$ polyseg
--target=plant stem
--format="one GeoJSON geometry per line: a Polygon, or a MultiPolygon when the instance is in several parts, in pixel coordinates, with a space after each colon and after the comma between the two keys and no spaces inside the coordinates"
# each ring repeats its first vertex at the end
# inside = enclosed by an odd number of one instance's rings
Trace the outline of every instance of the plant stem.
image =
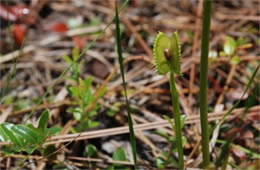
{"type": "Polygon", "coordinates": [[[178,152],[178,160],[179,168],[182,169],[184,168],[183,149],[182,146],[182,142],[181,125],[180,109],[179,105],[178,94],[175,84],[174,73],[173,71],[170,71],[170,83],[171,93],[173,109],[173,114],[175,127],[176,141],[177,148],[178,152]]]}
{"type": "Polygon", "coordinates": [[[203,25],[202,32],[201,53],[200,74],[200,116],[202,135],[202,143],[203,163],[203,168],[207,167],[210,163],[209,145],[208,124],[208,112],[207,95],[208,75],[208,61],[209,41],[210,26],[211,6],[211,0],[204,0],[203,13],[203,25]]]}

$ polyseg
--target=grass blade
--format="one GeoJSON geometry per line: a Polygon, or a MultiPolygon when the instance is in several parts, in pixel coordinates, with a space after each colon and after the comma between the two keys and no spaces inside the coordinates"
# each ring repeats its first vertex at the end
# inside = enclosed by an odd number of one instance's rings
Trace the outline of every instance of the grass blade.
{"type": "Polygon", "coordinates": [[[201,53],[200,74],[200,115],[201,123],[202,139],[202,143],[203,163],[203,168],[206,168],[210,164],[209,143],[208,122],[208,101],[207,96],[208,86],[207,88],[208,82],[208,61],[209,41],[210,27],[211,7],[211,0],[204,0],[203,13],[203,25],[202,32],[201,53]]]}
{"type": "Polygon", "coordinates": [[[127,113],[128,117],[128,123],[130,134],[130,139],[132,148],[132,152],[135,166],[135,169],[137,169],[137,165],[136,150],[136,145],[134,132],[133,128],[133,124],[130,111],[131,112],[127,95],[126,85],[125,80],[124,73],[123,58],[122,56],[121,41],[120,33],[119,20],[117,8],[117,2],[115,5],[116,8],[115,9],[116,16],[115,14],[116,33],[116,36],[117,50],[120,67],[120,70],[123,83],[124,90],[126,102],[127,113]]]}

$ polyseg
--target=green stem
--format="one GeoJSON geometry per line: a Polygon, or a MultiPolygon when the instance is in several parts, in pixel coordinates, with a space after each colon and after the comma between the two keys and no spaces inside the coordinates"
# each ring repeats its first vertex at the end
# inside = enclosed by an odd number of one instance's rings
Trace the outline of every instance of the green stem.
{"type": "Polygon", "coordinates": [[[170,83],[171,93],[173,109],[173,114],[175,127],[176,141],[177,148],[178,152],[178,160],[179,168],[182,169],[184,168],[183,149],[182,146],[182,142],[181,125],[180,109],[179,105],[178,94],[177,89],[175,85],[174,72],[172,71],[170,71],[170,83]]]}
{"type": "Polygon", "coordinates": [[[202,35],[201,50],[201,54],[200,75],[200,119],[201,123],[202,139],[202,144],[203,162],[203,166],[204,168],[208,166],[209,166],[210,162],[209,145],[208,124],[208,112],[207,95],[208,75],[208,60],[209,42],[210,26],[211,6],[211,0],[204,0],[203,15],[203,22],[202,35]]]}

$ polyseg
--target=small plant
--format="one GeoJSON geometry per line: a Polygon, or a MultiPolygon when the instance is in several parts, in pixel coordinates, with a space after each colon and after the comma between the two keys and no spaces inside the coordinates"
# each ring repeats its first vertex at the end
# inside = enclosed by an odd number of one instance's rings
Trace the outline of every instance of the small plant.
{"type": "MultiPolygon", "coordinates": [[[[86,157],[93,158],[97,158],[98,156],[98,149],[92,144],[88,144],[85,148],[84,153],[83,151],[83,156],[86,157]]],[[[95,163],[89,163],[90,168],[91,167],[95,166],[95,163]]]]}
{"type": "Polygon", "coordinates": [[[97,114],[97,112],[100,108],[100,104],[96,104],[92,110],[86,113],[87,108],[88,108],[93,101],[94,100],[94,96],[92,93],[90,88],[93,78],[90,77],[83,80],[84,79],[79,78],[79,83],[78,85],[69,87],[69,91],[71,95],[75,98],[74,102],[75,106],[70,107],[66,110],[71,113],[72,113],[75,119],[75,120],[79,121],[79,125],[77,127],[73,128],[72,129],[73,132],[81,132],[90,128],[92,128],[97,126],[100,124],[96,121],[92,121],[93,117],[97,114]]]}
{"type": "MultiPolygon", "coordinates": [[[[112,157],[114,161],[129,161],[128,157],[125,150],[123,149],[125,148],[120,147],[116,149],[113,154],[112,157]]],[[[127,165],[118,164],[114,164],[108,167],[109,170],[114,170],[118,169],[123,170],[129,170],[131,169],[126,166],[127,165]]]]}
{"type": "Polygon", "coordinates": [[[38,121],[38,124],[37,128],[30,124],[22,125],[24,124],[16,124],[16,125],[7,122],[0,124],[0,141],[3,142],[9,142],[10,144],[6,146],[4,146],[2,151],[6,154],[11,154],[15,152],[19,152],[24,151],[28,153],[28,154],[32,154],[34,150],[35,150],[41,146],[44,142],[47,137],[52,136],[61,130],[60,128],[56,127],[47,128],[47,124],[49,117],[49,111],[45,110],[40,117],[38,121]]]}
{"type": "Polygon", "coordinates": [[[63,56],[63,58],[68,64],[73,65],[70,68],[71,75],[66,77],[69,80],[71,80],[75,82],[78,82],[78,80],[80,76],[81,65],[83,64],[83,61],[78,61],[79,59],[80,53],[80,49],[76,47],[72,50],[72,58],[66,55],[63,56]]]}
{"type": "MultiPolygon", "coordinates": [[[[67,111],[73,114],[75,120],[79,121],[79,125],[72,129],[73,132],[81,132],[90,128],[92,128],[97,126],[100,124],[96,121],[93,121],[92,118],[96,115],[98,110],[99,110],[100,106],[99,104],[95,104],[95,105],[92,110],[86,113],[87,109],[94,100],[94,95],[92,94],[91,87],[92,82],[93,78],[89,77],[85,79],[80,78],[80,70],[82,62],[77,63],[77,62],[71,67],[70,72],[71,70],[71,75],[67,77],[68,80],[72,80],[72,82],[77,85],[69,85],[67,89],[68,89],[69,93],[74,97],[75,101],[73,102],[73,106],[68,108],[67,111]]],[[[64,59],[70,64],[71,64],[77,60],[78,60],[79,53],[79,49],[78,48],[74,48],[72,54],[72,59],[68,56],[63,56],[64,59]]],[[[105,92],[105,89],[104,89],[101,95],[102,97],[105,92]]]]}
{"type": "Polygon", "coordinates": [[[225,40],[223,47],[223,51],[220,51],[219,54],[221,56],[225,56],[229,58],[230,59],[230,63],[233,64],[238,64],[240,63],[240,59],[236,54],[239,49],[239,47],[247,46],[251,46],[250,45],[246,40],[241,37],[239,37],[236,41],[233,37],[229,36],[227,36],[226,35],[225,40]]]}
{"type": "Polygon", "coordinates": [[[158,74],[163,75],[168,74],[166,73],[170,72],[170,84],[172,100],[173,109],[173,113],[175,126],[176,142],[178,153],[178,164],[180,169],[183,169],[184,167],[183,149],[182,145],[181,124],[180,108],[178,98],[178,94],[177,89],[175,85],[175,81],[174,74],[181,75],[181,68],[180,70],[181,62],[180,64],[181,50],[179,40],[177,32],[173,33],[173,34],[170,38],[163,33],[159,32],[155,39],[153,47],[153,51],[155,63],[155,66],[158,74]]]}

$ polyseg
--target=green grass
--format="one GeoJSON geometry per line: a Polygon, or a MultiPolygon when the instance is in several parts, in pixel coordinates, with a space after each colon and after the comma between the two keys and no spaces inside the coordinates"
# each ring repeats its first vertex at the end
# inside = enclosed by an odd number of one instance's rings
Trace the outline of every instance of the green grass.
{"type": "Polygon", "coordinates": [[[116,29],[116,39],[118,58],[120,66],[120,71],[122,79],[125,96],[127,113],[128,119],[128,123],[130,135],[130,142],[131,142],[133,158],[135,166],[135,169],[137,169],[136,146],[135,136],[133,126],[133,122],[131,116],[131,109],[130,107],[128,98],[127,93],[126,84],[124,74],[124,69],[122,52],[121,45],[121,37],[120,30],[118,13],[117,8],[117,3],[114,5],[116,6],[115,11],[116,15],[115,19],[116,29]]]}

